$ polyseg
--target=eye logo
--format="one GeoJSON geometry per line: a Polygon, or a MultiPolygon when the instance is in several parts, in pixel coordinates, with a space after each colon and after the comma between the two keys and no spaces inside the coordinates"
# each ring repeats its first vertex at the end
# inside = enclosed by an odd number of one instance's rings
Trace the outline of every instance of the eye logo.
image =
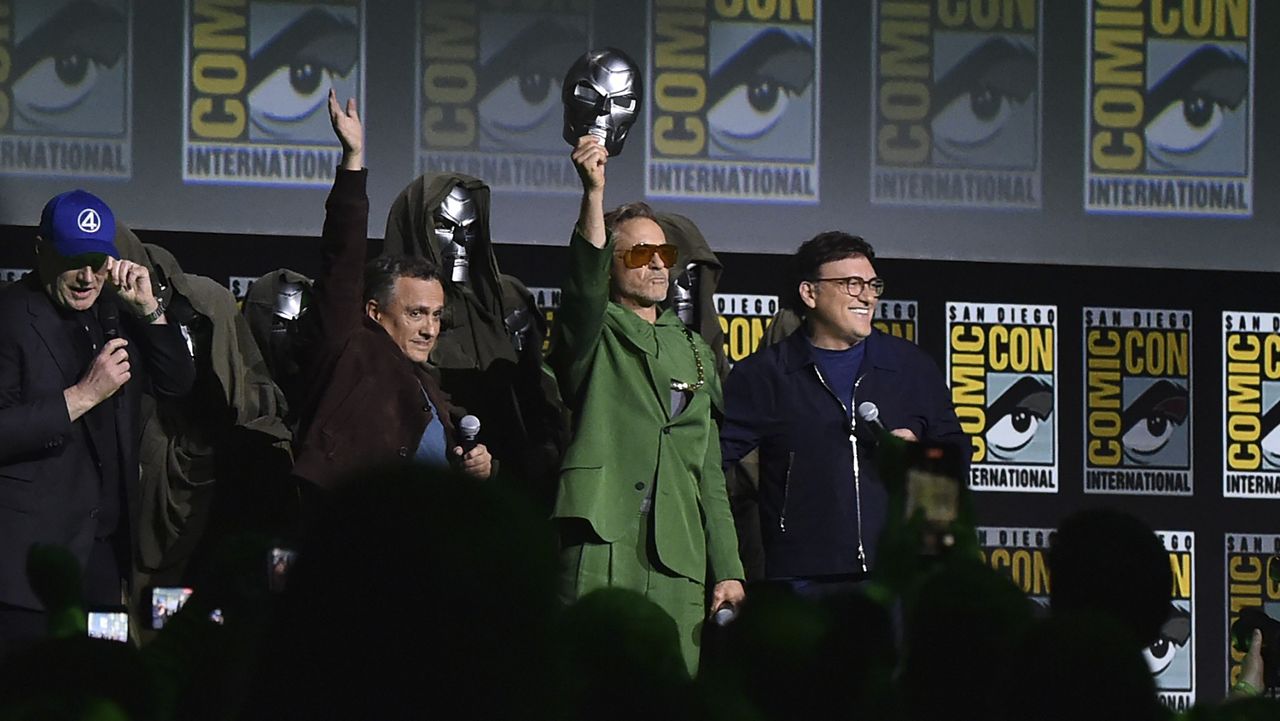
{"type": "Polygon", "coordinates": [[[89,233],[97,233],[101,226],[101,220],[98,213],[92,209],[84,209],[78,215],[77,220],[77,224],[80,230],[89,233]]]}
{"type": "Polygon", "coordinates": [[[39,175],[128,178],[131,173],[131,48],[132,14],[130,0],[6,0],[0,4],[0,136],[6,151],[0,159],[0,169],[6,176],[39,175]]]}
{"type": "Polygon", "coordinates": [[[1041,427],[1049,418],[1053,410],[1053,387],[1048,383],[1033,376],[1023,376],[1006,389],[989,407],[987,412],[988,426],[985,435],[988,450],[993,458],[1003,461],[1016,461],[1028,456],[1025,460],[1041,460],[1029,449],[1041,427]]]}
{"type": "Polygon", "coordinates": [[[1249,66],[1245,58],[1236,52],[1208,44],[1197,49],[1157,80],[1148,92],[1145,122],[1145,136],[1149,162],[1153,171],[1174,172],[1216,169],[1222,172],[1240,172],[1243,168],[1243,132],[1245,122],[1240,112],[1248,97],[1249,83],[1249,66]]]}
{"type": "Polygon", "coordinates": [[[947,304],[947,375],[952,400],[961,429],[969,436],[972,446],[969,487],[973,489],[1056,494],[1058,477],[1057,422],[1057,306],[1019,305],[951,302],[947,304]]]}
{"type": "Polygon", "coordinates": [[[1038,58],[1031,47],[994,36],[967,54],[934,84],[934,101],[938,110],[931,119],[935,163],[991,167],[1007,166],[1028,133],[1035,118],[1035,104],[1029,101],[1038,84],[1038,58]]]}
{"type": "Polygon", "coordinates": [[[587,45],[588,39],[583,27],[551,17],[545,17],[527,25],[507,44],[482,62],[477,75],[478,111],[481,136],[478,141],[483,147],[524,151],[560,152],[563,147],[561,88],[566,58],[577,57],[587,45]]]}
{"type": "Polygon", "coordinates": [[[464,173],[483,177],[494,191],[552,194],[580,193],[580,184],[569,160],[563,134],[562,84],[568,64],[588,50],[593,11],[591,3],[580,0],[552,4],[535,0],[417,0],[417,60],[412,83],[404,88],[415,100],[416,167],[420,173],[464,173]]]}
{"type": "MultiPolygon", "coordinates": [[[[715,156],[806,159],[812,155],[809,144],[788,150],[789,138],[772,139],[789,115],[799,112],[807,128],[810,118],[806,107],[799,104],[812,83],[814,75],[813,43],[804,36],[775,27],[762,30],[710,74],[708,86],[709,104],[707,119],[713,146],[709,153],[715,156]]],[[[784,133],[791,138],[795,133],[784,133]]]]}
{"type": "Polygon", "coordinates": [[[894,0],[874,1],[873,78],[870,101],[874,150],[870,168],[872,201],[877,204],[987,208],[1038,209],[1041,205],[1041,103],[1042,67],[1039,49],[1043,47],[1042,3],[1037,0],[1000,3],[901,3],[894,0]]]}
{"type": "Polygon", "coordinates": [[[1162,627],[1159,638],[1143,650],[1143,656],[1153,676],[1160,676],[1169,670],[1178,654],[1187,650],[1192,634],[1192,624],[1189,611],[1176,604],[1171,604],[1169,618],[1162,627]]]}
{"type": "Polygon", "coordinates": [[[1129,462],[1139,465],[1150,465],[1159,461],[1158,456],[1170,443],[1177,429],[1187,421],[1189,395],[1186,388],[1170,381],[1162,379],[1153,384],[1127,407],[1123,414],[1123,429],[1121,439],[1125,457],[1129,462]]]}
{"type": "Polygon", "coordinates": [[[341,87],[347,82],[360,57],[359,29],[351,21],[315,7],[282,29],[273,34],[252,53],[249,62],[247,84],[251,126],[250,137],[257,139],[284,140],[296,139],[312,141],[328,129],[326,100],[329,87],[341,87]]]}
{"type": "Polygon", "coordinates": [[[646,103],[646,196],[652,198],[694,198],[809,204],[819,202],[819,142],[821,2],[729,2],[677,3],[649,0],[647,61],[650,79],[646,103]]]}
{"type": "Polygon", "coordinates": [[[188,182],[288,186],[330,185],[338,159],[326,108],[328,91],[332,88],[340,99],[355,98],[363,108],[364,4],[361,0],[319,0],[304,3],[257,0],[212,3],[205,0],[187,0],[184,104],[187,108],[183,178],[188,182]]]}
{"type": "Polygon", "coordinates": [[[1224,311],[1222,315],[1222,383],[1223,399],[1221,429],[1223,444],[1223,493],[1225,497],[1246,498],[1280,498],[1280,398],[1280,363],[1276,362],[1280,347],[1280,314],[1224,311]]]}
{"type": "Polygon", "coordinates": [[[1088,13],[1086,86],[1085,207],[1090,212],[1245,217],[1252,215],[1255,43],[1255,2],[1219,0],[1200,3],[1145,0],[1125,4],[1124,10],[1108,0],[1091,0],[1088,13]]]}
{"type": "Polygon", "coordinates": [[[1189,495],[1193,494],[1191,428],[1191,354],[1192,312],[1179,310],[1085,307],[1083,313],[1084,370],[1082,380],[1084,407],[1084,489],[1086,493],[1126,493],[1146,495],[1189,495]]]}

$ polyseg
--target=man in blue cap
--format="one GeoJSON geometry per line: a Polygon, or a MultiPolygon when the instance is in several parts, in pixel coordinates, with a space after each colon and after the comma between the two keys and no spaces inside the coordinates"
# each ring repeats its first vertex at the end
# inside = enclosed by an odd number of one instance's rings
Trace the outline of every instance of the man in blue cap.
{"type": "Polygon", "coordinates": [[[41,604],[26,576],[27,554],[33,544],[55,544],[68,548],[81,564],[86,605],[121,605],[130,571],[136,529],[140,398],[143,391],[178,398],[190,389],[196,371],[179,328],[168,324],[146,268],[117,257],[114,214],[101,199],[77,189],[52,198],[44,208],[36,244],[37,271],[0,291],[0,657],[43,635],[46,622],[41,604]]]}

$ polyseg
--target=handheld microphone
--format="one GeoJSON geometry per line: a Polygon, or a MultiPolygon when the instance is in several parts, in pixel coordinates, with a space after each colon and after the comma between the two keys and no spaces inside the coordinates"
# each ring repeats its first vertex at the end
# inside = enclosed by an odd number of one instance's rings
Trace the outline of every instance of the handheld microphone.
{"type": "Polygon", "coordinates": [[[860,420],[870,428],[873,434],[877,439],[883,435],[890,435],[887,429],[879,419],[879,411],[877,405],[871,401],[864,401],[857,406],[857,414],[860,420]]]}
{"type": "Polygon", "coordinates": [[[108,341],[120,337],[120,327],[119,310],[115,302],[111,299],[104,299],[99,309],[99,322],[102,328],[105,340],[108,341]]]}
{"type": "Polygon", "coordinates": [[[731,604],[727,604],[720,607],[714,614],[712,620],[715,624],[722,627],[727,625],[736,619],[737,615],[737,610],[735,606],[731,604]]]}
{"type": "Polygon", "coordinates": [[[478,445],[477,441],[477,437],[481,427],[480,419],[473,415],[466,415],[460,420],[459,427],[461,438],[460,444],[464,455],[468,453],[478,445]]]}
{"type": "MultiPolygon", "coordinates": [[[[102,329],[105,343],[120,337],[120,328],[119,309],[113,298],[102,299],[98,314],[99,322],[102,329]]],[[[113,395],[112,401],[114,408],[118,411],[121,404],[121,394],[118,390],[113,395]]]]}

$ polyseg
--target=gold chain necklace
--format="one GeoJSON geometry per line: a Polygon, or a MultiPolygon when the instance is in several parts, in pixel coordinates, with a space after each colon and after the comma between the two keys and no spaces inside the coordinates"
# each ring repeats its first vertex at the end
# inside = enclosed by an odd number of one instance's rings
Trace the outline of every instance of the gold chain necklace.
{"type": "Polygon", "coordinates": [[[698,348],[693,335],[689,328],[682,323],[681,326],[685,334],[694,357],[694,362],[696,367],[697,379],[694,383],[690,383],[672,379],[670,385],[672,390],[695,392],[701,388],[705,383],[705,372],[703,363],[700,352],[698,348]]]}

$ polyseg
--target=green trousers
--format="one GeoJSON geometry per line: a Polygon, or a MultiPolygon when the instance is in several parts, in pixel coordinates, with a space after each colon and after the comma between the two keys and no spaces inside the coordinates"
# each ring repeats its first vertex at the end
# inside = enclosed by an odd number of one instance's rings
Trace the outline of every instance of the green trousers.
{"type": "Polygon", "coordinates": [[[706,615],[706,594],[704,584],[674,573],[662,566],[657,559],[656,547],[652,540],[653,519],[649,513],[638,513],[634,522],[623,537],[612,543],[605,543],[588,531],[585,535],[589,538],[564,538],[560,562],[560,594],[563,601],[570,603],[599,588],[618,587],[638,592],[667,612],[674,619],[680,638],[681,651],[691,676],[697,675],[701,643],[702,625],[706,615]]]}

